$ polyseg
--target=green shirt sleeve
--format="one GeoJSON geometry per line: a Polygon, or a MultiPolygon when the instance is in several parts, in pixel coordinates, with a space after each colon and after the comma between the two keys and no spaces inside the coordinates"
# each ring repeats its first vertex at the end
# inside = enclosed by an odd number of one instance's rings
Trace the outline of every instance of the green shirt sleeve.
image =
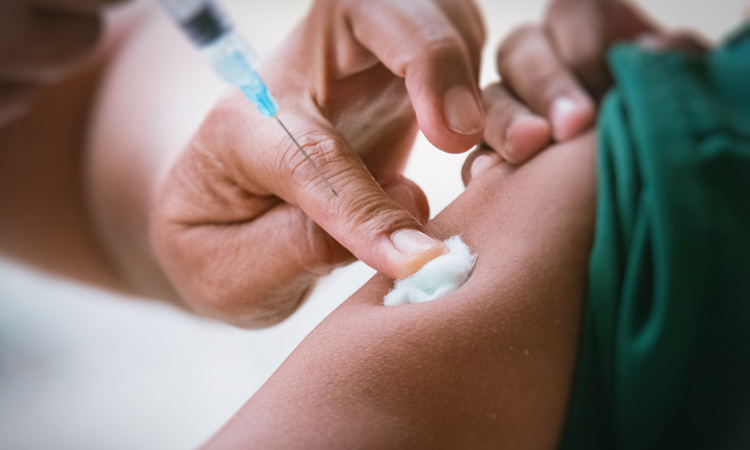
{"type": "Polygon", "coordinates": [[[584,314],[576,375],[561,449],[729,449],[750,447],[750,28],[745,28],[721,48],[702,57],[666,52],[657,52],[630,45],[617,46],[608,55],[616,85],[606,98],[599,117],[597,222],[594,246],[590,258],[588,295],[584,314]]]}

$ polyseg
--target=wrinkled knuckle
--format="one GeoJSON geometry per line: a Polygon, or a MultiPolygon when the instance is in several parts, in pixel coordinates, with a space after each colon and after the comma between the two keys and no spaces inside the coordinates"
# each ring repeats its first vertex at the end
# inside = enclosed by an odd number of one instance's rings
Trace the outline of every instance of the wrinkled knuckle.
{"type": "MultiPolygon", "coordinates": [[[[357,229],[357,235],[368,236],[378,236],[392,232],[405,227],[413,227],[418,224],[414,218],[379,190],[363,193],[345,207],[340,204],[340,210],[335,212],[353,229],[357,229]]],[[[356,174],[345,174],[346,179],[356,174]]],[[[350,182],[345,179],[344,183],[350,182]]]]}
{"type": "Polygon", "coordinates": [[[304,134],[300,134],[297,138],[303,150],[309,157],[310,162],[295,144],[289,141],[288,137],[278,146],[280,150],[276,152],[273,169],[277,179],[282,180],[286,183],[292,192],[313,188],[324,183],[317,171],[315,166],[330,179],[336,176],[337,167],[341,165],[342,156],[339,147],[339,143],[337,139],[329,135],[318,132],[311,132],[304,134]]]}

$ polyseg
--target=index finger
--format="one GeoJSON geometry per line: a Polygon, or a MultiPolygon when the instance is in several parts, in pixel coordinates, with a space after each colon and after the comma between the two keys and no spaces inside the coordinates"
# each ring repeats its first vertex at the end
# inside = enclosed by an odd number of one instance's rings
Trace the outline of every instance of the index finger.
{"type": "MultiPolygon", "coordinates": [[[[385,0],[378,2],[350,2],[347,13],[354,38],[370,51],[394,74],[404,78],[421,129],[429,141],[440,149],[450,152],[460,152],[468,150],[481,139],[485,123],[485,119],[468,40],[456,27],[443,9],[429,0],[419,0],[408,2],[396,0],[385,0]]],[[[460,13],[461,23],[472,23],[472,19],[466,16],[466,7],[456,7],[455,12],[460,13]]]]}

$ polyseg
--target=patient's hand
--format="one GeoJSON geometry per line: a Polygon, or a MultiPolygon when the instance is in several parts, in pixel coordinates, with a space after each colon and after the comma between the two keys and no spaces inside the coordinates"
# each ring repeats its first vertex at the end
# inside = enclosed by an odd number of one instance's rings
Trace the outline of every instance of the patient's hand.
{"type": "Polygon", "coordinates": [[[485,149],[472,156],[466,163],[474,167],[464,175],[465,180],[504,160],[514,163],[522,163],[549,145],[551,139],[560,142],[572,138],[593,125],[597,102],[611,85],[611,78],[606,67],[605,54],[608,47],[617,40],[633,38],[654,28],[634,7],[618,0],[553,0],[550,4],[544,23],[540,25],[527,25],[516,30],[500,45],[497,55],[497,68],[502,80],[484,89],[483,99],[487,117],[487,125],[484,137],[485,149]]]}
{"type": "Polygon", "coordinates": [[[371,2],[322,0],[260,71],[280,104],[280,117],[329,179],[339,195],[334,196],[275,121],[262,117],[238,90],[225,97],[212,110],[159,189],[150,217],[150,237],[157,260],[182,298],[197,311],[243,326],[271,325],[290,314],[306,296],[317,277],[356,258],[393,277],[404,278],[444,251],[444,244],[420,232],[429,212],[423,192],[401,174],[419,126],[435,145],[448,152],[466,151],[480,140],[485,123],[476,78],[484,32],[480,17],[471,1],[415,1],[387,0],[371,2]]]}
{"type": "Polygon", "coordinates": [[[483,100],[487,118],[483,147],[467,158],[463,173],[465,183],[504,160],[516,164],[524,162],[548,146],[551,139],[561,142],[576,136],[594,125],[597,104],[613,83],[605,61],[607,49],[617,41],[639,39],[643,44],[661,50],[703,51],[707,46],[701,38],[693,34],[668,32],[648,18],[632,4],[619,0],[551,0],[544,23],[540,25],[529,25],[518,28],[499,46],[496,62],[501,81],[488,86],[483,92],[483,100]]]}

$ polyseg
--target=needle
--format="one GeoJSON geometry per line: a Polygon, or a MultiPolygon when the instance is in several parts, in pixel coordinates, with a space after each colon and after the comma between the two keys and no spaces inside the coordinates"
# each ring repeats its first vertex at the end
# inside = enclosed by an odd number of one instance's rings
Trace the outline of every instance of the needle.
{"type": "Polygon", "coordinates": [[[302,153],[305,158],[312,166],[330,189],[335,196],[338,197],[338,194],[329,181],[318,167],[312,160],[302,147],[287,128],[280,119],[276,116],[275,118],[297,147],[300,152],[302,153]]]}
{"type": "Polygon", "coordinates": [[[258,61],[257,55],[241,35],[234,31],[228,16],[215,0],[160,0],[177,24],[187,35],[195,46],[201,50],[209,63],[223,80],[233,85],[238,86],[263,116],[275,118],[300,151],[337,198],[339,196],[329,181],[278,117],[278,106],[256,68],[258,61]]]}

